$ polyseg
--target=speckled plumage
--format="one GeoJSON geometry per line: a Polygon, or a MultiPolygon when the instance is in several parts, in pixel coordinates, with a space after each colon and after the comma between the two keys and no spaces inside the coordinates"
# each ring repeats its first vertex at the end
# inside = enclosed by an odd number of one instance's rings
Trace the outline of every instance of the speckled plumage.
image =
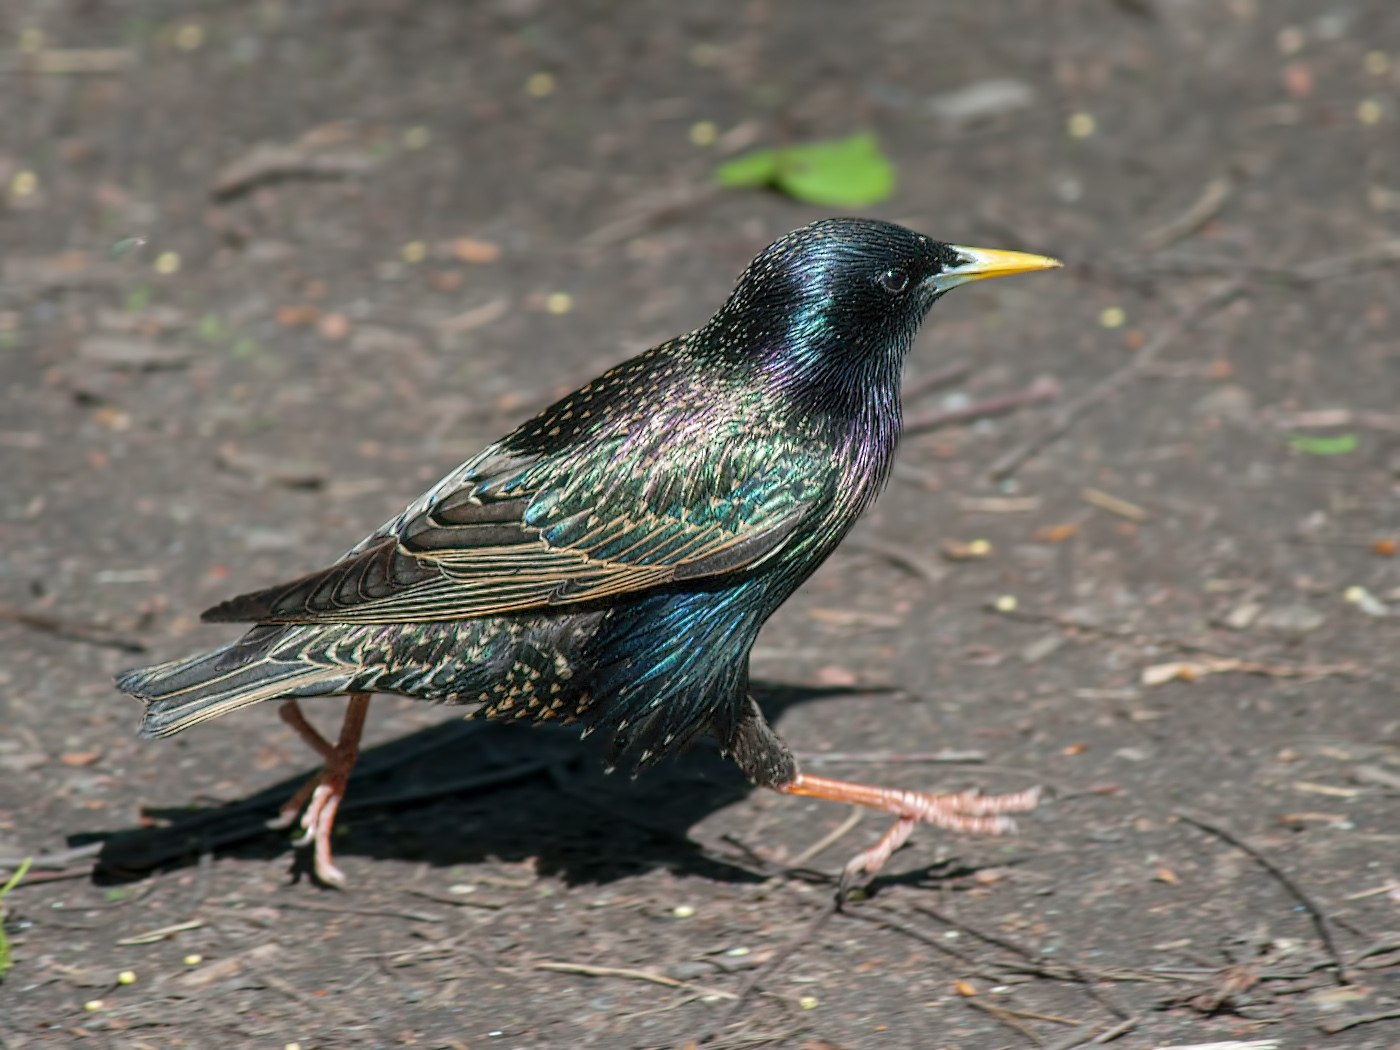
{"type": "Polygon", "coordinates": [[[441,703],[473,705],[490,717],[529,720],[580,718],[614,732],[614,757],[641,765],[709,729],[758,782],[777,783],[796,767],[747,699],[749,652],[763,623],[834,549],[886,481],[900,426],[899,383],[903,360],[930,304],[954,284],[980,275],[967,252],[885,222],[846,219],[817,222],[777,241],[750,263],[728,301],[704,326],[619,365],[548,408],[462,465],[326,570],[217,605],[204,618],[257,624],[239,640],[212,653],[127,673],[117,684],[147,703],[142,732],[160,737],[255,702],[333,694],[395,693],[441,703]]]}

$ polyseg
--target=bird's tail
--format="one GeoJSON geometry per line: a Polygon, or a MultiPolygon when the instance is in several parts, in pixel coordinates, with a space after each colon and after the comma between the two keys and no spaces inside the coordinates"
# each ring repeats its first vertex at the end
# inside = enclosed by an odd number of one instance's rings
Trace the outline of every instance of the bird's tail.
{"type": "Polygon", "coordinates": [[[196,724],[265,700],[335,693],[348,684],[346,669],[272,657],[264,645],[249,646],[246,638],[222,648],[188,658],[127,671],[116,677],[117,688],[140,699],[146,706],[140,728],[141,735],[150,738],[170,736],[196,724]]]}

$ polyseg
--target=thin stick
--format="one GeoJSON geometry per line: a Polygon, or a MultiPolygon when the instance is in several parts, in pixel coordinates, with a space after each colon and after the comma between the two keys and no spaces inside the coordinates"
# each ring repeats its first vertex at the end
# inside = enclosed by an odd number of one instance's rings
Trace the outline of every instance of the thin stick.
{"type": "Polygon", "coordinates": [[[777,949],[764,965],[753,972],[740,988],[729,1008],[713,1027],[697,1040],[698,1044],[708,1042],[737,1019],[747,1001],[755,992],[760,984],[768,979],[827,924],[838,911],[838,900],[833,896],[832,900],[806,925],[794,939],[777,949]]]}
{"type": "MultiPolygon", "coordinates": [[[[1015,942],[968,925],[929,906],[915,904],[915,910],[950,927],[961,931],[992,946],[999,947],[1026,960],[1042,976],[1055,977],[1046,967],[1046,960],[1037,953],[1015,942]]],[[[1120,1019],[1125,1019],[1130,1015],[1113,1000],[1095,986],[1091,975],[1069,960],[1059,960],[1059,964],[1068,972],[1073,980],[1081,985],[1089,996],[1097,1001],[1120,1019]]]]}
{"type": "Polygon", "coordinates": [[[878,926],[884,927],[901,933],[955,959],[979,973],[984,973],[976,960],[934,936],[908,923],[886,909],[867,904],[857,908],[845,908],[844,914],[878,926]]]}
{"type": "Polygon", "coordinates": [[[1048,1046],[1044,1050],[1070,1050],[1088,1044],[1105,1044],[1125,1034],[1140,1024],[1142,1020],[1141,1015],[1128,1018],[1109,1028],[1099,1031],[1097,1025],[1089,1024],[1070,1034],[1064,1039],[1048,1046]]]}
{"type": "Polygon", "coordinates": [[[1053,399],[1061,393],[1061,387],[1057,380],[1042,377],[1020,392],[971,403],[961,407],[936,411],[905,419],[902,433],[909,435],[926,432],[946,427],[1007,414],[1018,409],[1053,399]]]}
{"type": "Polygon", "coordinates": [[[1199,299],[1182,309],[1134,354],[1130,360],[1080,395],[1066,403],[1053,415],[1050,423],[1041,433],[999,458],[988,471],[988,477],[995,482],[1004,480],[1068,431],[1079,418],[1124,387],[1157,359],[1165,349],[1177,339],[1234,300],[1246,287],[1240,278],[1232,278],[1217,285],[1199,299]]]}
{"type": "Polygon", "coordinates": [[[902,397],[905,402],[911,402],[928,393],[956,384],[968,376],[973,368],[970,362],[956,362],[946,367],[911,381],[902,389],[902,397]]]}
{"type": "Polygon", "coordinates": [[[947,573],[942,567],[905,545],[878,538],[865,538],[846,541],[846,549],[873,555],[933,586],[939,585],[947,573]]]}
{"type": "Polygon", "coordinates": [[[1393,1009],[1375,1013],[1330,1019],[1325,1019],[1317,1023],[1318,1027],[1323,1031],[1330,1034],[1334,1034],[1356,1026],[1400,1018],[1400,1009],[1393,1009]]]}
{"type": "Polygon", "coordinates": [[[1177,216],[1148,231],[1140,238],[1139,245],[1142,250],[1148,252],[1157,251],[1186,238],[1200,229],[1217,215],[1232,194],[1235,184],[1234,179],[1228,175],[1219,175],[1209,180],[1193,202],[1177,216]]]}
{"type": "Polygon", "coordinates": [[[1263,867],[1308,913],[1326,952],[1330,959],[1330,965],[1336,972],[1338,984],[1345,985],[1351,983],[1331,933],[1330,925],[1323,911],[1302,888],[1263,853],[1226,829],[1203,817],[1193,815],[1183,810],[1178,810],[1174,813],[1179,819],[1217,837],[1247,854],[1263,867]]]}
{"type": "Polygon", "coordinates": [[[852,812],[844,822],[825,836],[802,851],[788,862],[791,867],[799,867],[834,844],[855,828],[867,811],[859,807],[853,807],[852,812]]]}
{"type": "Polygon", "coordinates": [[[690,990],[700,995],[731,999],[737,999],[737,994],[723,990],[700,988],[685,981],[652,971],[547,960],[533,963],[534,969],[596,977],[609,977],[646,982],[673,988],[690,990]]]}
{"type": "Polygon", "coordinates": [[[967,1005],[985,1013],[1018,1032],[1038,1047],[1044,1047],[1044,1041],[1028,1026],[1024,1024],[1011,1012],[989,1003],[983,1002],[971,997],[965,997],[962,1001],[967,1005]]]}
{"type": "Polygon", "coordinates": [[[31,611],[8,605],[0,605],[0,622],[8,621],[31,630],[49,634],[62,639],[115,649],[134,654],[146,653],[147,648],[142,642],[124,636],[106,626],[31,611]]]}

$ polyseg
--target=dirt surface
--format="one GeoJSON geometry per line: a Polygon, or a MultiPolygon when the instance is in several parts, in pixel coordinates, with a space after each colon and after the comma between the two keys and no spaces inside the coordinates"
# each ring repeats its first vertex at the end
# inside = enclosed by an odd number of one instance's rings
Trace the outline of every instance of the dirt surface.
{"type": "MultiPolygon", "coordinates": [[[[0,987],[0,1046],[623,1047],[987,1048],[1276,1039],[1281,1047],[1400,1047],[1400,707],[1397,689],[1400,329],[1400,14],[1393,0],[711,4],[315,0],[200,3],[9,0],[0,11],[0,686],[0,869],[43,858],[4,903],[14,965],[0,987]],[[961,291],[938,306],[909,364],[908,384],[965,363],[962,379],[907,399],[911,419],[1056,382],[1055,400],[908,437],[895,482],[849,542],[771,622],[754,657],[764,701],[784,737],[821,771],[919,788],[1056,789],[1014,839],[976,841],[921,829],[864,898],[833,914],[834,875],[885,826],[834,807],[753,791],[707,746],[634,782],[601,774],[595,751],[564,732],[512,733],[402,700],[378,699],[337,844],[349,891],[318,890],[265,819],[314,764],[269,706],[158,743],[135,739],[136,706],[109,686],[114,671],[228,639],[197,614],[218,599],[322,565],[520,417],[620,358],[706,319],[753,252],[823,211],[759,192],[710,193],[709,173],[726,151],[841,135],[875,129],[900,171],[896,197],[875,211],[949,240],[1060,254],[1068,270],[961,291]],[[1111,375],[1064,431],[997,482],[988,473],[1111,375]],[[944,96],[972,85],[989,111],[968,119],[944,96]]],[[[329,727],[340,701],[310,707],[329,727]]]]}

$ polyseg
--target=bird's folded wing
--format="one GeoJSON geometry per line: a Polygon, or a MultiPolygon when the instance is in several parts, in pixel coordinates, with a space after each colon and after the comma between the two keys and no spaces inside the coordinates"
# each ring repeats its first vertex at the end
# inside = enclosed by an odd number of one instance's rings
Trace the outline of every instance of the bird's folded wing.
{"type": "Polygon", "coordinates": [[[578,464],[504,462],[508,471],[467,468],[331,567],[287,583],[238,597],[205,612],[205,620],[274,623],[397,623],[463,619],[589,602],[701,578],[745,571],[779,549],[820,497],[805,455],[737,450],[712,463],[702,456],[681,456],[664,469],[638,470],[626,454],[601,476],[578,464]]]}

